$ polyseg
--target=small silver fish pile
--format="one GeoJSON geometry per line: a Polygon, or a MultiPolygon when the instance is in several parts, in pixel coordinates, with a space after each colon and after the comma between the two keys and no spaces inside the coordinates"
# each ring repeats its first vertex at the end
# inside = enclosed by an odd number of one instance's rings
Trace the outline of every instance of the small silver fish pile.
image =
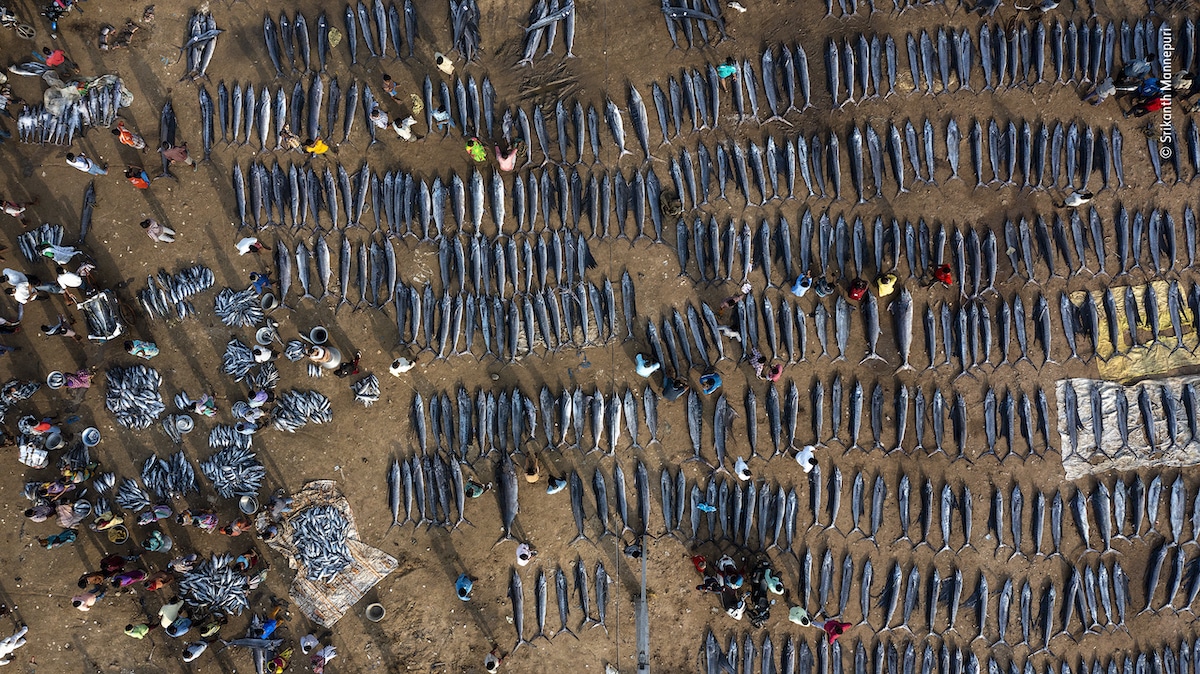
{"type": "Polygon", "coordinates": [[[326,423],[332,421],[332,410],[329,399],[315,391],[304,392],[293,389],[280,395],[273,413],[273,424],[277,429],[293,432],[307,423],[326,423]]]}
{"type": "Polygon", "coordinates": [[[147,429],[166,411],[159,389],[162,382],[161,375],[155,370],[141,364],[126,368],[118,367],[110,369],[107,374],[108,386],[106,397],[106,407],[114,416],[120,425],[133,429],[147,429]]]}
{"type": "Polygon", "coordinates": [[[26,143],[70,145],[83,124],[82,114],[78,105],[67,106],[57,114],[53,114],[42,105],[37,105],[32,107],[25,105],[18,116],[18,129],[20,141],[26,143]]]}
{"type": "Polygon", "coordinates": [[[216,555],[197,564],[193,571],[183,575],[179,582],[179,593],[188,604],[210,611],[218,611],[238,615],[249,608],[247,593],[249,589],[246,577],[232,567],[233,557],[227,554],[216,555]]]}
{"type": "Polygon", "coordinates": [[[210,448],[216,449],[234,446],[246,449],[250,449],[252,442],[252,436],[246,435],[239,433],[230,425],[219,424],[210,431],[209,442],[210,448]]]}
{"type": "Polygon", "coordinates": [[[26,400],[39,390],[41,386],[40,382],[32,381],[21,382],[14,379],[5,383],[0,394],[0,403],[6,406],[10,406],[20,401],[26,400]]]}
{"type": "Polygon", "coordinates": [[[99,475],[93,478],[93,486],[97,491],[98,493],[105,494],[109,493],[115,485],[115,474],[111,472],[107,472],[99,475]]]}
{"type": "Polygon", "coordinates": [[[291,340],[286,345],[284,351],[284,356],[291,362],[297,362],[306,357],[307,346],[302,340],[291,340]]]}
{"type": "Polygon", "coordinates": [[[223,359],[222,371],[240,382],[256,364],[250,347],[237,339],[231,339],[228,343],[223,359]]]}
{"type": "Polygon", "coordinates": [[[213,272],[205,266],[197,265],[185,269],[173,276],[160,269],[157,278],[149,276],[147,288],[139,292],[138,299],[146,313],[152,317],[171,318],[172,311],[178,318],[197,315],[196,308],[187,300],[192,296],[211,288],[215,282],[213,272]]]}
{"type": "Polygon", "coordinates": [[[481,41],[479,27],[480,12],[476,0],[451,0],[449,6],[452,23],[452,34],[454,47],[463,57],[466,62],[474,61],[475,53],[480,47],[481,41]]]}
{"type": "Polygon", "coordinates": [[[376,376],[372,374],[352,384],[351,388],[355,395],[355,400],[362,403],[367,407],[378,401],[380,395],[379,382],[376,376]]]}
{"type": "Polygon", "coordinates": [[[335,576],[352,563],[346,541],[346,533],[349,525],[346,519],[338,509],[328,505],[319,505],[308,508],[291,519],[293,544],[296,550],[296,557],[305,569],[308,580],[325,581],[335,576]]]}
{"type": "Polygon", "coordinates": [[[252,390],[258,390],[273,389],[279,384],[280,376],[276,366],[271,362],[267,362],[261,364],[257,369],[250,372],[246,377],[246,382],[252,390]]]}
{"type": "Polygon", "coordinates": [[[63,239],[64,231],[63,226],[44,223],[40,227],[22,234],[18,237],[18,245],[23,255],[30,261],[42,259],[37,251],[37,247],[45,242],[55,245],[60,245],[63,239]]]}
{"type": "Polygon", "coordinates": [[[187,72],[182,79],[197,79],[206,78],[206,71],[215,51],[216,38],[223,30],[217,28],[216,23],[210,12],[194,12],[189,21],[189,39],[181,50],[186,52],[187,58],[187,72]]]}
{"type": "Polygon", "coordinates": [[[122,509],[133,512],[138,512],[150,506],[149,496],[136,481],[126,478],[119,487],[116,494],[115,499],[117,503],[122,509]]]}
{"type": "Polygon", "coordinates": [[[179,414],[177,415],[174,414],[165,416],[161,423],[165,433],[170,437],[175,444],[181,443],[183,434],[179,427],[180,421],[185,418],[190,419],[188,415],[179,414]]]}
{"type": "Polygon", "coordinates": [[[313,363],[309,363],[307,367],[307,373],[309,377],[314,378],[319,378],[323,375],[323,370],[319,364],[313,363]]]}
{"type": "Polygon", "coordinates": [[[162,460],[155,454],[150,456],[145,463],[142,470],[142,480],[145,486],[161,498],[181,498],[191,491],[199,491],[195,481],[195,476],[193,468],[181,450],[166,460],[162,460]]]}
{"type": "Polygon", "coordinates": [[[265,470],[253,451],[244,446],[227,446],[217,452],[200,464],[201,471],[213,484],[214,488],[222,498],[257,494],[265,475],[265,470]]]}
{"type": "Polygon", "coordinates": [[[79,443],[76,446],[66,452],[59,460],[60,469],[80,470],[88,466],[91,462],[90,451],[86,445],[79,443]]]}
{"type": "Polygon", "coordinates": [[[258,295],[251,289],[236,291],[225,287],[214,300],[214,311],[226,325],[234,327],[252,327],[262,322],[265,317],[259,302],[258,295]]]}

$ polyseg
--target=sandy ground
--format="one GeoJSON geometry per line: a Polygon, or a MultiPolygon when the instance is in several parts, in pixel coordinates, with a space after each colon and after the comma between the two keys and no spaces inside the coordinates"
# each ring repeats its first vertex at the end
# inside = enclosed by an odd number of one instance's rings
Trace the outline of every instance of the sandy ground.
{"type": "MultiPolygon", "coordinates": [[[[331,299],[290,313],[276,312],[284,336],[325,324],[342,350],[362,349],[364,370],[381,375],[381,402],[367,411],[354,404],[343,380],[309,380],[300,367],[282,363],[283,387],[315,388],[335,401],[335,422],[289,435],[265,430],[254,443],[269,472],[269,485],[295,490],[311,479],[338,478],[354,508],[363,539],[399,558],[399,569],[368,596],[387,606],[387,619],[372,625],[355,609],[332,630],[341,654],[332,671],[478,671],[493,639],[506,652],[515,640],[507,592],[513,559],[512,543],[491,547],[499,532],[499,513],[491,493],[467,506],[473,526],[449,533],[388,529],[385,477],[390,458],[416,452],[409,416],[412,395],[477,386],[619,390],[635,383],[629,358],[645,346],[631,341],[505,364],[462,357],[422,367],[397,381],[385,372],[397,349],[393,314],[369,310],[333,314],[331,299]],[[456,601],[452,581],[463,570],[478,578],[473,602],[456,601]]],[[[733,40],[707,50],[672,51],[656,3],[581,3],[575,60],[539,59],[533,69],[514,70],[528,3],[482,3],[483,55],[467,72],[492,77],[501,105],[529,103],[516,93],[527,79],[574,78],[570,95],[599,106],[606,95],[622,102],[630,80],[649,98],[649,82],[730,55],[757,57],[761,45],[800,39],[808,48],[816,109],[793,120],[798,131],[848,128],[852,121],[981,115],[1107,122],[1114,109],[1082,107],[1073,86],[874,101],[829,113],[821,54],[825,36],[874,31],[898,36],[916,27],[978,27],[979,17],[936,9],[822,20],[823,7],[754,1],[745,15],[726,9],[733,40]]],[[[251,670],[246,653],[211,651],[190,667],[176,657],[183,644],[159,636],[137,643],[120,633],[141,611],[136,596],[111,596],[87,615],[70,609],[75,578],[109,550],[109,543],[88,531],[74,547],[45,552],[33,540],[53,527],[24,523],[20,484],[34,477],[12,459],[1,479],[2,597],[32,629],[14,667],[27,672],[93,671],[150,672],[251,670]]],[[[158,157],[140,156],[100,129],[77,141],[75,148],[110,164],[111,175],[97,180],[98,205],[87,248],[99,263],[99,280],[129,303],[150,274],[199,262],[212,267],[220,286],[242,287],[250,271],[274,270],[269,258],[238,258],[230,178],[234,162],[247,165],[253,149],[215,147],[212,162],[139,194],[119,177],[123,164],[144,162],[154,174],[158,157]],[[136,224],[148,216],[170,224],[181,235],[174,245],[149,243],[136,224]]],[[[886,475],[891,494],[900,471],[973,488],[977,547],[952,558],[902,543],[873,545],[833,530],[801,528],[804,546],[874,561],[876,593],[889,562],[963,569],[969,591],[980,569],[995,578],[1059,578],[1084,555],[1082,542],[1069,537],[1066,560],[1011,559],[985,540],[988,484],[1048,490],[1060,485],[1062,471],[1054,449],[1044,459],[966,462],[912,455],[832,451],[819,456],[826,476],[838,465],[848,484],[857,470],[886,475]]],[[[541,552],[525,571],[526,632],[534,631],[532,587],[538,565],[549,571],[581,558],[592,576],[599,560],[613,577],[607,634],[596,628],[520,650],[504,664],[507,671],[601,671],[607,662],[631,672],[636,654],[632,604],[640,578],[609,537],[602,546],[576,543],[567,498],[522,488],[519,529],[541,552]]],[[[140,17],[141,6],[120,7],[98,0],[63,21],[57,40],[86,73],[118,73],[136,97],[122,117],[154,143],[160,106],[171,98],[179,117],[179,136],[200,154],[195,85],[177,82],[184,66],[175,61],[191,4],[157,3],[155,21],[136,35],[133,50],[105,53],[95,47],[98,27],[140,17]]],[[[748,626],[719,615],[712,600],[695,594],[688,547],[664,536],[650,543],[652,663],[659,671],[694,671],[706,628],[741,639],[748,626]]],[[[202,317],[171,323],[135,317],[134,332],[163,348],[153,364],[165,375],[164,393],[213,391],[223,412],[244,393],[218,369],[230,331],[212,316],[209,292],[196,301],[202,317]]],[[[944,182],[856,208],[838,202],[831,210],[873,219],[876,214],[1000,227],[1003,215],[1051,211],[1052,195],[944,182]]],[[[15,200],[40,199],[32,218],[62,224],[73,239],[87,178],[63,164],[64,149],[6,143],[0,153],[0,193],[15,200]]],[[[697,298],[716,304],[732,289],[696,286],[676,276],[674,247],[595,241],[593,281],[633,273],[640,312],[652,318],[697,298]]],[[[131,432],[113,425],[99,386],[81,396],[41,391],[32,403],[38,413],[79,416],[105,434],[98,453],[106,469],[131,476],[151,451],[173,451],[160,431],[131,432]]],[[[49,370],[128,363],[118,344],[95,346],[37,337],[36,327],[62,308],[54,300],[29,309],[22,333],[6,341],[24,349],[2,363],[14,377],[42,379],[49,370]]],[[[224,33],[209,71],[212,81],[271,83],[273,73],[262,43],[261,14],[268,5],[238,3],[211,7],[224,33]]],[[[360,47],[360,64],[351,68],[344,46],[335,47],[329,69],[343,80],[367,80],[375,90],[384,71],[412,92],[432,68],[433,51],[448,50],[449,28],[442,4],[419,1],[420,31],[416,59],[379,62],[360,47]]],[[[1040,664],[1101,656],[1186,633],[1185,617],[1164,613],[1131,617],[1126,631],[1054,641],[1051,650],[1023,645],[996,650],[1002,661],[1032,653],[1040,664]]],[[[977,407],[987,386],[1052,389],[1062,376],[1097,376],[1095,366],[1073,361],[1066,366],[1002,368],[952,383],[951,368],[906,374],[900,382],[960,391],[977,407]]],[[[337,159],[354,168],[367,156],[380,173],[385,167],[432,175],[469,169],[458,143],[434,139],[403,146],[388,134],[382,146],[342,146],[337,159]]],[[[1158,205],[1179,210],[1187,197],[1183,187],[1154,188],[1135,122],[1121,122],[1129,187],[1119,195],[1107,190],[1097,200],[1102,209],[1158,205]]],[[[691,453],[682,407],[660,406],[663,446],[619,455],[631,484],[635,459],[650,467],[653,521],[659,521],[657,477],[661,465],[676,466],[691,453]]],[[[880,349],[891,363],[804,362],[784,373],[806,389],[815,376],[829,383],[835,372],[896,389],[894,348],[886,334],[880,349]]],[[[435,250],[398,243],[403,280],[436,276],[435,250]]],[[[806,504],[807,481],[794,462],[753,462],[757,474],[797,488],[806,504]]],[[[613,460],[571,451],[546,457],[558,473],[577,467],[586,479],[597,464],[610,471],[613,460]]],[[[180,544],[201,552],[242,549],[248,542],[172,529],[180,544]]],[[[1118,543],[1119,558],[1134,582],[1135,607],[1149,543],[1118,543]]],[[[737,124],[727,103],[721,129],[703,136],[763,138],[784,129],[737,124]]],[[[788,634],[816,643],[817,634],[788,625],[781,602],[768,625],[778,652],[788,634]]],[[[740,412],[748,368],[722,363],[730,403],[740,412]]],[[[277,555],[264,594],[285,595],[291,575],[277,555]]],[[[789,588],[796,588],[799,566],[795,556],[773,553],[789,588]]],[[[183,443],[191,457],[205,458],[207,421],[183,443]]],[[[912,286],[918,310],[930,299],[956,301],[951,293],[912,286]]],[[[1101,3],[1100,10],[1117,19],[1136,16],[1137,4],[1101,3]]],[[[855,639],[872,651],[877,636],[860,627],[843,642],[848,659],[855,639]]],[[[947,644],[968,648],[966,608],[947,644]]],[[[38,81],[15,80],[14,92],[29,99],[41,95],[38,81]]],[[[23,60],[28,43],[7,41],[3,49],[7,62],[23,60]]],[[[745,455],[744,418],[734,421],[732,451],[745,455]]],[[[296,639],[311,629],[295,611],[285,634],[296,639]]],[[[1070,289],[1099,288],[1107,279],[1072,277],[1070,289]]],[[[1000,287],[1006,299],[1019,291],[1028,302],[1030,290],[1015,282],[1000,287]]],[[[879,540],[894,541],[900,526],[889,517],[879,540]]],[[[13,249],[20,226],[4,221],[5,242],[13,249]]],[[[38,46],[50,43],[46,21],[37,19],[38,46]]],[[[318,4],[300,4],[314,30],[318,4]]],[[[809,428],[807,395],[802,395],[801,429],[809,428]]],[[[690,482],[708,471],[683,463],[690,482]]],[[[848,499],[844,499],[839,529],[848,531],[848,499]]],[[[329,8],[332,25],[342,27],[340,6],[329,8]]],[[[738,208],[715,208],[718,217],[739,217],[738,208]]],[[[857,586],[846,610],[857,621],[857,586]]],[[[227,518],[235,509],[205,496],[227,518]]],[[[982,427],[970,428],[972,443],[982,446],[982,427]]],[[[552,593],[547,626],[558,625],[552,593]]],[[[221,634],[239,637],[244,618],[221,634]]],[[[794,217],[796,204],[768,209],[794,217]]],[[[17,11],[29,18],[34,6],[22,2],[17,11]]],[[[491,463],[474,465],[490,481],[491,463]]],[[[924,643],[926,630],[914,627],[915,641],[924,643]]],[[[163,597],[145,598],[152,613],[163,597]]],[[[26,265],[10,249],[8,264],[26,265]]],[[[232,331],[249,343],[249,330],[232,331]]]]}

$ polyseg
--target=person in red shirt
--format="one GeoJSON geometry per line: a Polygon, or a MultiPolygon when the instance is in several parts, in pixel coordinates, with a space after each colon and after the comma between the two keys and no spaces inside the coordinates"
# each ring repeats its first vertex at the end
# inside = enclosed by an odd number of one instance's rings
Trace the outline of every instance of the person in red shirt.
{"type": "Polygon", "coordinates": [[[869,287],[865,280],[856,277],[851,284],[849,294],[849,298],[854,301],[859,301],[864,297],[869,287]]]}
{"type": "Polygon", "coordinates": [[[149,177],[143,168],[130,166],[126,169],[125,176],[137,189],[146,189],[150,186],[149,177]]]}
{"type": "Polygon", "coordinates": [[[934,274],[936,281],[943,283],[948,287],[953,286],[953,279],[951,267],[947,264],[943,264],[936,268],[934,274]]]}
{"type": "Polygon", "coordinates": [[[1125,113],[1126,119],[1131,115],[1135,117],[1142,117],[1152,112],[1163,109],[1166,104],[1164,97],[1155,97],[1146,100],[1134,106],[1129,112],[1125,113]]]}
{"type": "Polygon", "coordinates": [[[46,47],[42,49],[40,56],[35,51],[34,56],[50,67],[57,67],[64,64],[66,60],[64,51],[60,49],[51,50],[50,48],[46,47]]]}
{"type": "Polygon", "coordinates": [[[831,619],[823,622],[813,621],[812,626],[821,628],[826,632],[829,644],[833,644],[839,636],[841,636],[847,628],[851,627],[851,623],[846,623],[840,622],[834,619],[831,619]]]}
{"type": "Polygon", "coordinates": [[[139,135],[128,130],[123,121],[117,121],[117,128],[112,131],[113,135],[117,135],[121,143],[139,150],[144,150],[146,146],[144,139],[139,135]]]}

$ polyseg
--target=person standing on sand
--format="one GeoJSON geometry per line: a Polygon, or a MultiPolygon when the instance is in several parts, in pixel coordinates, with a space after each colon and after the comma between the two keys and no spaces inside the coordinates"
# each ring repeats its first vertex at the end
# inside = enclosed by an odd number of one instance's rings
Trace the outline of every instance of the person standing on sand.
{"type": "Polygon", "coordinates": [[[73,153],[66,153],[66,161],[68,165],[80,171],[93,175],[107,175],[107,167],[98,164],[81,153],[77,154],[73,153]]]}
{"type": "Polygon", "coordinates": [[[145,230],[148,237],[155,242],[170,243],[174,243],[176,233],[174,230],[159,223],[153,219],[146,219],[139,224],[145,230]]]}
{"type": "Polygon", "coordinates": [[[847,628],[851,627],[851,623],[846,623],[840,622],[835,619],[831,619],[824,621],[813,621],[812,626],[822,629],[826,632],[828,643],[831,644],[844,633],[847,628]]]}
{"type": "Polygon", "coordinates": [[[195,161],[190,157],[188,152],[187,143],[177,146],[173,146],[168,142],[163,142],[160,148],[160,153],[172,163],[182,163],[192,166],[194,172],[197,168],[195,161]]]}
{"type": "Polygon", "coordinates": [[[146,144],[143,138],[139,135],[129,130],[125,125],[124,121],[117,121],[117,128],[112,131],[113,135],[117,136],[120,142],[125,145],[131,147],[140,151],[145,149],[146,144]]]}

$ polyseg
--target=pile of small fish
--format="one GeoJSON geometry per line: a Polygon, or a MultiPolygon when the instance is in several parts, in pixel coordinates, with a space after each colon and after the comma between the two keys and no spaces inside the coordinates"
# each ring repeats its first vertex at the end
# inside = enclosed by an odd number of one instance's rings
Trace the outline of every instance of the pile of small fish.
{"type": "MultiPolygon", "coordinates": [[[[517,642],[510,652],[515,652],[523,644],[533,645],[532,640],[542,637],[548,640],[565,632],[579,639],[578,635],[567,626],[570,619],[570,599],[565,572],[561,565],[555,571],[554,580],[557,606],[560,620],[560,628],[547,635],[545,625],[548,602],[547,582],[545,570],[539,568],[535,584],[537,632],[528,640],[524,635],[524,601],[523,584],[517,570],[513,568],[508,597],[513,603],[513,624],[517,633],[517,642]]],[[[596,605],[593,616],[586,565],[580,557],[573,564],[574,590],[578,597],[577,607],[583,612],[583,619],[577,629],[588,626],[601,627],[607,632],[606,618],[609,595],[608,585],[611,581],[602,562],[596,562],[594,594],[596,605]]]]}
{"type": "Polygon", "coordinates": [[[526,29],[525,45],[523,57],[517,65],[531,65],[545,36],[546,50],[543,56],[549,56],[553,50],[558,22],[564,21],[564,39],[566,50],[565,58],[574,58],[573,47],[576,25],[575,0],[567,0],[560,8],[558,0],[538,0],[532,9],[530,15],[530,24],[526,29]]]}
{"type": "Polygon", "coordinates": [[[45,223],[38,227],[18,235],[18,245],[23,255],[30,261],[45,259],[36,251],[40,245],[45,244],[61,245],[65,229],[60,225],[45,223]]]}
{"type": "Polygon", "coordinates": [[[10,408],[14,406],[19,402],[28,399],[41,387],[41,383],[37,381],[8,380],[0,390],[0,423],[4,422],[5,417],[10,408]]]}
{"type": "Polygon", "coordinates": [[[378,401],[380,395],[379,382],[376,376],[371,374],[351,384],[351,389],[354,393],[356,401],[361,402],[365,407],[369,407],[374,403],[378,401]]]}
{"type": "Polygon", "coordinates": [[[229,288],[224,288],[218,294],[214,301],[214,311],[226,325],[236,327],[252,327],[262,322],[265,318],[258,294],[251,287],[241,291],[235,291],[229,288]]]}
{"type": "Polygon", "coordinates": [[[699,33],[701,47],[709,46],[710,39],[707,22],[714,23],[720,34],[722,40],[730,38],[725,31],[725,22],[721,15],[721,3],[717,0],[706,0],[709,11],[705,12],[699,9],[700,4],[698,0],[693,0],[691,8],[686,4],[674,5],[668,0],[663,0],[662,9],[669,34],[675,47],[679,48],[678,31],[681,26],[690,48],[697,46],[694,37],[692,21],[695,21],[695,31],[699,33]]]}
{"type": "Polygon", "coordinates": [[[265,477],[265,470],[257,458],[255,453],[245,446],[227,445],[215,453],[200,464],[201,472],[211,481],[216,492],[223,498],[257,494],[265,477]]]}
{"type": "Polygon", "coordinates": [[[251,348],[237,339],[230,339],[223,357],[222,371],[231,376],[237,381],[241,381],[256,364],[251,348]]]}
{"type": "Polygon", "coordinates": [[[165,416],[162,420],[161,425],[164,431],[173,442],[177,444],[181,443],[183,433],[180,427],[181,422],[185,424],[191,421],[191,416],[184,414],[173,414],[165,416]]]}
{"type": "Polygon", "coordinates": [[[229,554],[217,555],[213,554],[211,558],[200,562],[193,570],[181,576],[178,581],[179,593],[189,605],[208,611],[237,615],[249,608],[248,594],[249,590],[247,577],[233,566],[234,558],[229,554]]]}
{"type": "Polygon", "coordinates": [[[144,365],[135,365],[128,367],[114,367],[108,370],[107,377],[106,407],[120,425],[133,429],[147,429],[166,411],[159,389],[162,383],[162,378],[158,371],[144,365]]]}
{"type": "Polygon", "coordinates": [[[297,339],[289,340],[285,346],[283,355],[291,362],[297,362],[304,359],[307,355],[307,351],[309,346],[305,341],[297,339]]]}
{"type": "Polygon", "coordinates": [[[449,0],[449,8],[452,27],[452,42],[455,48],[467,63],[473,61],[481,45],[481,40],[479,27],[480,11],[476,0],[449,0]]]}
{"type": "Polygon", "coordinates": [[[220,449],[228,447],[237,447],[243,449],[247,449],[251,448],[253,436],[237,432],[234,427],[224,424],[216,424],[210,432],[208,440],[209,447],[213,449],[220,449]]]}
{"type": "Polygon", "coordinates": [[[280,380],[280,376],[277,368],[273,362],[260,363],[258,368],[248,373],[246,377],[247,385],[253,390],[259,390],[274,389],[278,384],[280,380]]]}
{"type": "Polygon", "coordinates": [[[279,395],[277,404],[272,412],[272,422],[277,429],[294,433],[299,428],[308,423],[326,423],[332,421],[332,410],[330,402],[326,397],[315,391],[304,392],[293,389],[279,395]]]}
{"type": "Polygon", "coordinates": [[[0,403],[5,407],[14,405],[18,402],[23,401],[28,399],[41,388],[41,383],[37,381],[22,381],[13,379],[7,382],[0,389],[0,403]]]}
{"type": "Polygon", "coordinates": [[[115,501],[122,509],[133,512],[138,512],[150,506],[149,494],[133,479],[126,478],[121,483],[115,496],[115,501]]]}
{"type": "Polygon", "coordinates": [[[388,476],[388,493],[389,507],[393,518],[392,527],[412,522],[418,527],[425,524],[453,529],[468,521],[465,517],[465,480],[458,460],[448,454],[444,457],[440,452],[413,456],[404,462],[394,460],[388,476]],[[401,520],[401,505],[405,516],[401,520]]]}
{"type": "Polygon", "coordinates": [[[157,277],[151,276],[147,277],[147,287],[138,293],[138,299],[146,314],[152,317],[170,318],[173,311],[177,318],[198,315],[189,298],[210,288],[216,283],[212,270],[202,265],[197,265],[185,269],[174,275],[170,275],[161,269],[157,277]]]}
{"type": "Polygon", "coordinates": [[[163,460],[153,453],[146,461],[143,466],[141,475],[142,481],[148,489],[164,499],[171,499],[182,498],[189,492],[193,491],[198,492],[193,468],[182,450],[171,456],[169,460],[163,460]]]}
{"type": "Polygon", "coordinates": [[[217,28],[215,20],[209,11],[196,11],[189,20],[189,38],[181,50],[187,54],[187,70],[182,79],[207,79],[206,72],[215,51],[216,39],[218,35],[225,31],[217,28]]]}
{"type": "Polygon", "coordinates": [[[304,569],[306,578],[315,581],[328,581],[353,563],[347,543],[348,522],[339,509],[329,505],[314,505],[291,517],[288,521],[291,531],[291,540],[296,553],[296,559],[304,569]]]}

